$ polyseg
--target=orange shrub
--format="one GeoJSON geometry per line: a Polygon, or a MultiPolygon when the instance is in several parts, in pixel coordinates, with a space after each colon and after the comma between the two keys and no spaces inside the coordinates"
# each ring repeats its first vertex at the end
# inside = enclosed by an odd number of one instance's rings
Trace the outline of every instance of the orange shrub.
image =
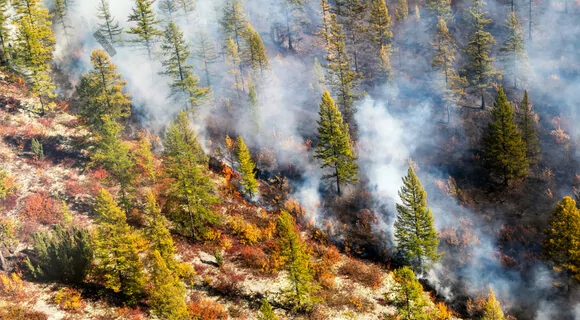
{"type": "Polygon", "coordinates": [[[82,301],[81,293],[78,290],[70,288],[63,288],[57,292],[53,300],[55,304],[59,305],[59,308],[66,311],[75,312],[80,312],[84,309],[85,305],[84,301],[82,301]]]}
{"type": "Polygon", "coordinates": [[[235,272],[235,271],[223,268],[217,278],[212,287],[222,295],[235,297],[241,294],[241,287],[242,283],[245,279],[244,275],[235,272]]]}
{"type": "Polygon", "coordinates": [[[62,206],[60,202],[50,196],[45,192],[31,194],[25,198],[25,207],[22,212],[22,214],[25,218],[45,224],[57,223],[62,217],[62,206]]]}
{"type": "Polygon", "coordinates": [[[0,294],[5,297],[9,297],[14,300],[16,300],[24,296],[23,282],[16,272],[9,275],[7,274],[0,274],[0,294]]]}
{"type": "Polygon", "coordinates": [[[48,316],[44,313],[36,311],[31,311],[30,308],[26,308],[21,306],[13,305],[7,305],[9,306],[0,307],[0,319],[15,320],[47,320],[48,316]]]}
{"type": "Polygon", "coordinates": [[[256,247],[246,246],[240,250],[240,256],[245,266],[254,269],[264,271],[267,269],[268,259],[266,255],[262,249],[256,247]]]}
{"type": "Polygon", "coordinates": [[[374,265],[368,266],[362,262],[358,260],[353,259],[349,259],[339,270],[340,274],[344,275],[348,277],[354,281],[358,282],[368,287],[375,289],[379,288],[382,284],[383,277],[380,268],[374,265]]]}
{"type": "Polygon", "coordinates": [[[193,319],[198,320],[223,320],[228,319],[228,315],[225,309],[222,305],[217,302],[210,300],[197,298],[189,303],[189,309],[193,319]]]}

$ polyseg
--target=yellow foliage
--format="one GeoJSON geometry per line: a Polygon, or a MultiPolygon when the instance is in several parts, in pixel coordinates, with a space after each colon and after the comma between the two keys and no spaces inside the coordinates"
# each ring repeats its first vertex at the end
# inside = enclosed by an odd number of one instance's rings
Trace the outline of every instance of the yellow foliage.
{"type": "Polygon", "coordinates": [[[5,296],[14,297],[20,296],[23,292],[23,282],[16,272],[9,275],[5,274],[0,274],[0,293],[5,296]]]}
{"type": "Polygon", "coordinates": [[[351,297],[350,299],[349,297],[349,302],[353,308],[360,312],[361,311],[363,310],[363,306],[364,307],[362,298],[358,297],[351,297]]]}
{"type": "Polygon", "coordinates": [[[237,215],[232,217],[229,222],[233,232],[237,235],[241,236],[240,242],[244,244],[248,244],[249,245],[254,244],[261,240],[262,236],[262,230],[258,227],[252,223],[246,222],[242,216],[237,215]]]}
{"type": "Polygon", "coordinates": [[[229,237],[222,237],[219,242],[219,244],[220,248],[224,250],[229,250],[231,247],[232,249],[232,243],[229,237]]]}
{"type": "Polygon", "coordinates": [[[84,306],[80,292],[77,290],[69,288],[63,288],[57,292],[53,300],[55,304],[57,304],[60,309],[68,311],[80,311],[84,306]]]}
{"type": "Polygon", "coordinates": [[[267,227],[261,230],[262,238],[264,240],[268,240],[272,239],[273,236],[275,231],[276,231],[276,223],[272,221],[270,221],[267,227]]]}
{"type": "Polygon", "coordinates": [[[434,314],[436,320],[449,320],[452,318],[453,314],[443,302],[439,302],[436,306],[435,315],[434,314]]]}
{"type": "Polygon", "coordinates": [[[221,237],[221,231],[212,229],[209,230],[202,235],[203,239],[205,239],[206,242],[210,243],[219,241],[221,237]]]}

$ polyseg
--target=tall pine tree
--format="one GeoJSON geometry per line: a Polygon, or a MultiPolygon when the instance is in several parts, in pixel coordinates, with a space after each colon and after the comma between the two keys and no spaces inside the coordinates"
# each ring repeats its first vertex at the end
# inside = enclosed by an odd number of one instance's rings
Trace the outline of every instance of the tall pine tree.
{"type": "Polygon", "coordinates": [[[514,88],[517,88],[518,69],[518,63],[522,63],[527,57],[524,47],[524,37],[520,22],[516,17],[514,12],[512,10],[506,23],[507,25],[507,35],[505,40],[504,40],[502,48],[500,48],[500,52],[502,55],[505,63],[504,68],[506,74],[511,76],[513,80],[513,84],[514,88]]]}
{"type": "Polygon", "coordinates": [[[120,26],[118,21],[113,17],[110,11],[110,7],[109,0],[99,0],[99,4],[97,8],[97,17],[99,21],[98,24],[98,30],[104,35],[109,38],[109,40],[112,44],[122,42],[122,36],[123,30],[120,26]]]}
{"type": "MultiPolygon", "coordinates": [[[[224,6],[220,24],[226,37],[226,52],[231,49],[227,49],[232,45],[229,42],[232,38],[238,50],[241,50],[241,42],[240,40],[245,29],[248,24],[246,14],[244,10],[242,0],[227,0],[224,6]]],[[[242,86],[244,86],[243,73],[243,67],[240,63],[236,66],[239,70],[242,86]]]]}
{"type": "Polygon", "coordinates": [[[316,150],[315,157],[321,160],[322,164],[321,168],[330,168],[334,172],[324,175],[324,179],[335,179],[337,187],[337,194],[341,195],[341,185],[346,183],[358,181],[358,168],[349,132],[348,126],[343,120],[342,115],[334,101],[331,97],[329,92],[325,91],[322,97],[322,101],[320,105],[318,125],[318,137],[319,141],[316,150]]]}
{"type": "Polygon", "coordinates": [[[255,164],[251,157],[250,152],[241,136],[239,136],[236,143],[237,147],[237,156],[240,167],[240,170],[242,174],[242,179],[241,183],[244,188],[244,192],[246,192],[251,198],[258,190],[259,184],[255,177],[255,164]]]}
{"type": "Polygon", "coordinates": [[[393,34],[391,30],[391,20],[388,9],[386,5],[385,0],[372,0],[371,3],[370,14],[370,18],[369,22],[372,36],[376,47],[380,49],[381,47],[390,45],[392,40],[393,34]]]}
{"type": "Polygon", "coordinates": [[[518,123],[522,136],[522,138],[526,146],[526,156],[530,161],[534,161],[537,156],[540,152],[538,133],[538,116],[533,110],[533,108],[528,96],[527,90],[524,91],[524,96],[520,104],[518,111],[518,123]]]}
{"type": "Polygon", "coordinates": [[[128,22],[132,22],[136,23],[136,27],[131,27],[127,33],[135,37],[129,41],[143,48],[146,52],[149,60],[152,60],[152,54],[154,47],[154,45],[157,41],[159,36],[161,36],[163,32],[158,27],[160,21],[156,19],[152,6],[155,0],[135,0],[135,3],[131,13],[128,18],[128,22]]]}
{"type": "Polygon", "coordinates": [[[257,31],[249,24],[248,24],[244,32],[244,38],[247,44],[246,59],[254,71],[255,73],[259,73],[263,78],[265,70],[269,68],[269,59],[264,45],[262,39],[257,31]]]}
{"type": "Polygon", "coordinates": [[[165,20],[169,22],[174,21],[178,14],[179,9],[178,4],[176,0],[161,0],[158,5],[158,7],[160,11],[165,18],[165,20]]]}

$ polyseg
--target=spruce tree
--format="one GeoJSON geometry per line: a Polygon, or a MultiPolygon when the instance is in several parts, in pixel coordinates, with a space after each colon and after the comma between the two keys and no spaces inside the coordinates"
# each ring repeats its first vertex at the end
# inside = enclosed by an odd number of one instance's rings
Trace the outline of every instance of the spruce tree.
{"type": "Polygon", "coordinates": [[[500,72],[494,69],[492,64],[494,59],[490,57],[491,51],[491,47],[495,42],[494,38],[489,32],[485,31],[486,26],[492,21],[487,18],[487,13],[483,11],[484,4],[483,0],[473,0],[473,6],[469,9],[469,13],[472,23],[472,29],[468,37],[468,42],[466,51],[467,59],[467,64],[465,68],[467,79],[472,87],[481,94],[481,109],[485,107],[484,93],[492,87],[492,82],[500,76],[500,72]]]}
{"type": "Polygon", "coordinates": [[[185,110],[191,110],[199,104],[207,93],[209,89],[198,87],[199,79],[193,70],[192,66],[187,63],[190,56],[190,52],[183,34],[177,25],[171,20],[163,34],[163,41],[161,48],[164,53],[164,59],[161,65],[165,67],[165,71],[160,73],[171,78],[170,89],[171,89],[170,96],[175,101],[183,101],[185,110]]]}
{"type": "Polygon", "coordinates": [[[97,17],[99,21],[98,24],[98,30],[104,35],[109,38],[109,40],[112,44],[121,42],[122,40],[123,29],[120,27],[119,23],[112,15],[110,11],[110,7],[109,0],[99,0],[99,4],[97,8],[97,17]]]}
{"type": "Polygon", "coordinates": [[[353,120],[354,108],[354,102],[357,97],[354,91],[357,84],[358,74],[351,70],[351,60],[346,51],[344,36],[342,32],[342,28],[338,23],[335,15],[331,15],[331,22],[330,44],[327,48],[327,53],[326,57],[327,63],[329,83],[336,93],[338,104],[342,109],[347,123],[351,124],[353,120]]]}
{"type": "Polygon", "coordinates": [[[127,223],[125,214],[116,203],[108,191],[101,189],[96,199],[96,204],[94,208],[96,215],[95,258],[96,264],[94,271],[95,275],[102,280],[105,287],[116,292],[121,292],[129,305],[135,305],[144,294],[146,281],[143,271],[144,266],[139,255],[141,239],[127,223]]]}
{"type": "Polygon", "coordinates": [[[216,63],[218,59],[218,55],[216,51],[215,46],[211,38],[202,30],[196,34],[196,39],[194,45],[193,55],[202,63],[200,69],[204,72],[206,80],[206,86],[211,89],[211,71],[210,66],[216,63]]]}
{"type": "Polygon", "coordinates": [[[491,175],[500,177],[503,181],[504,186],[508,186],[509,182],[514,179],[526,177],[528,170],[528,160],[526,156],[526,146],[515,122],[513,109],[506,96],[502,87],[500,87],[493,107],[491,112],[492,120],[488,127],[485,138],[485,154],[484,158],[485,164],[491,175]]]}
{"type": "Polygon", "coordinates": [[[258,315],[258,320],[277,320],[279,319],[275,314],[271,306],[266,298],[263,298],[262,301],[259,311],[260,312],[258,315]]]}
{"type": "Polygon", "coordinates": [[[509,17],[506,22],[507,26],[507,35],[505,40],[504,40],[502,48],[500,48],[500,53],[503,57],[505,64],[504,69],[506,74],[511,76],[513,79],[513,84],[514,88],[517,88],[518,67],[518,62],[522,62],[527,56],[524,47],[524,38],[522,29],[519,21],[516,17],[514,12],[511,12],[509,17]]]}
{"type": "Polygon", "coordinates": [[[315,157],[322,161],[321,168],[330,168],[334,172],[324,175],[324,179],[335,179],[337,187],[337,194],[341,195],[341,185],[351,182],[357,182],[358,168],[349,132],[348,126],[343,120],[342,115],[334,101],[331,97],[329,92],[326,90],[322,97],[322,101],[320,105],[319,114],[320,119],[317,121],[318,127],[318,136],[319,141],[316,148],[315,157]]]}
{"type": "Polygon", "coordinates": [[[25,75],[28,81],[31,85],[30,90],[32,94],[40,99],[41,107],[41,113],[54,106],[54,103],[47,103],[46,98],[51,99],[56,97],[55,90],[56,89],[50,75],[50,65],[52,60],[55,41],[55,37],[51,28],[52,23],[51,20],[52,16],[41,0],[14,0],[12,3],[14,10],[14,16],[15,34],[14,39],[16,58],[15,60],[18,71],[25,75]]]}
{"type": "Polygon", "coordinates": [[[490,287],[488,296],[483,306],[483,315],[482,320],[506,320],[500,304],[496,299],[494,291],[490,287]]]}
{"type": "Polygon", "coordinates": [[[96,49],[91,54],[90,61],[93,69],[83,75],[77,91],[78,91],[81,102],[81,116],[92,129],[96,131],[100,131],[103,125],[105,117],[113,121],[119,121],[129,116],[131,103],[130,96],[123,92],[126,85],[126,81],[122,79],[121,74],[117,73],[117,66],[111,62],[106,53],[100,49],[96,49]]]}
{"type": "Polygon", "coordinates": [[[287,292],[291,302],[295,305],[295,309],[305,309],[312,301],[311,295],[316,289],[312,284],[314,275],[310,266],[310,257],[302,240],[299,233],[296,230],[294,219],[288,212],[282,211],[278,219],[277,228],[279,235],[278,245],[281,251],[281,255],[286,263],[286,267],[291,285],[287,292]]]}
{"type": "Polygon", "coordinates": [[[207,173],[208,161],[203,152],[194,131],[191,127],[186,113],[182,110],[168,127],[163,144],[165,148],[164,153],[164,176],[169,179],[169,186],[166,192],[167,201],[166,206],[167,215],[175,224],[178,229],[183,235],[192,237],[197,240],[202,240],[212,226],[220,223],[220,216],[213,211],[213,205],[219,203],[219,199],[215,194],[215,187],[207,173]]]}
{"type": "Polygon", "coordinates": [[[428,301],[424,295],[423,288],[417,279],[413,270],[405,266],[394,271],[393,276],[396,283],[394,287],[395,299],[397,310],[397,314],[403,319],[429,320],[433,318],[424,310],[428,305],[428,301]]]}
{"type": "Polygon", "coordinates": [[[177,320],[185,320],[192,319],[186,304],[186,288],[168,267],[164,259],[159,252],[155,250],[152,255],[153,262],[151,272],[151,288],[149,292],[149,304],[151,308],[151,312],[160,319],[177,320]]]}
{"type": "Polygon", "coordinates": [[[251,157],[250,152],[241,136],[238,136],[237,143],[237,156],[240,167],[242,178],[241,184],[244,188],[244,192],[248,194],[251,198],[254,193],[258,192],[258,188],[259,184],[255,177],[255,164],[251,157]]]}
{"type": "Polygon", "coordinates": [[[518,111],[518,123],[522,136],[522,138],[526,146],[526,155],[529,160],[532,161],[535,159],[540,152],[539,140],[538,135],[538,118],[537,114],[533,110],[533,108],[528,96],[527,90],[524,91],[524,96],[520,104],[518,111]]]}
{"type": "Polygon", "coordinates": [[[543,255],[553,263],[555,271],[564,271],[576,280],[580,280],[580,212],[575,201],[571,197],[567,196],[560,201],[549,219],[549,225],[545,232],[546,238],[543,244],[543,255]]]}
{"type": "Polygon", "coordinates": [[[128,18],[128,22],[132,22],[136,23],[136,27],[131,27],[127,33],[135,37],[129,41],[143,48],[146,52],[149,60],[152,61],[152,52],[154,48],[154,44],[157,42],[157,38],[164,33],[157,27],[160,21],[156,19],[152,6],[155,0],[135,0],[135,3],[131,13],[128,18]]]}
{"type": "Polygon", "coordinates": [[[247,44],[246,59],[256,74],[259,70],[261,76],[264,77],[264,70],[268,69],[270,64],[266,49],[263,43],[262,39],[257,31],[249,24],[248,24],[244,32],[244,38],[247,44]]]}
{"type": "Polygon", "coordinates": [[[1,60],[8,60],[7,44],[8,44],[10,34],[9,23],[10,18],[9,9],[9,4],[8,0],[0,0],[0,48],[2,53],[1,60]]]}
{"type": "Polygon", "coordinates": [[[427,194],[420,181],[414,171],[412,166],[409,166],[407,176],[403,177],[403,185],[398,193],[402,203],[396,205],[397,214],[397,218],[394,225],[395,229],[395,236],[398,251],[404,255],[407,263],[418,271],[422,272],[440,259],[441,255],[437,253],[439,243],[438,236],[439,235],[434,225],[434,218],[431,209],[427,207],[427,194]]]}

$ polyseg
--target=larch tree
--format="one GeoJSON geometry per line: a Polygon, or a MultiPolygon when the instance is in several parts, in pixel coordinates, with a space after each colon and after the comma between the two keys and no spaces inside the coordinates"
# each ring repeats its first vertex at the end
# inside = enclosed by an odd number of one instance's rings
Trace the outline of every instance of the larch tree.
{"type": "Polygon", "coordinates": [[[3,60],[8,60],[8,55],[10,54],[7,50],[7,46],[10,34],[9,21],[10,23],[9,4],[8,0],[0,0],[0,48],[2,51],[2,56],[1,56],[3,60]]]}
{"type": "Polygon", "coordinates": [[[348,126],[343,120],[342,115],[336,104],[327,90],[323,95],[319,110],[318,131],[318,136],[319,141],[316,148],[315,157],[323,162],[320,168],[330,168],[333,172],[323,176],[324,179],[335,179],[337,188],[337,194],[341,195],[341,185],[351,182],[357,182],[358,168],[355,155],[350,137],[348,126]]]}
{"type": "Polygon", "coordinates": [[[392,40],[393,34],[391,28],[391,19],[389,13],[388,8],[384,0],[372,0],[370,10],[370,16],[369,23],[373,41],[378,49],[379,50],[384,46],[390,46],[392,40]]]}
{"type": "MultiPolygon", "coordinates": [[[[226,55],[231,54],[232,47],[230,43],[230,39],[233,39],[239,55],[241,56],[240,50],[242,50],[241,43],[241,38],[245,28],[248,24],[246,14],[244,10],[242,0],[227,0],[224,6],[220,23],[222,29],[226,37],[226,41],[225,45],[226,51],[226,55]]],[[[244,73],[242,64],[238,63],[235,67],[239,69],[239,77],[241,81],[242,87],[245,87],[243,75],[244,73]]]]}
{"type": "Polygon", "coordinates": [[[55,103],[50,103],[45,100],[46,98],[51,99],[56,97],[55,90],[56,88],[50,76],[50,66],[53,56],[54,45],[56,41],[53,32],[51,28],[52,24],[51,20],[52,16],[41,0],[14,0],[12,3],[14,10],[14,16],[13,23],[15,27],[15,34],[14,39],[16,60],[15,61],[18,71],[25,75],[28,81],[31,85],[30,90],[34,96],[38,97],[40,101],[42,115],[48,109],[53,107],[55,103]]]}
{"type": "Polygon", "coordinates": [[[508,186],[509,182],[514,179],[523,178],[527,176],[529,162],[526,156],[526,146],[521,134],[515,121],[514,111],[504,92],[502,87],[500,87],[496,96],[494,106],[491,111],[492,122],[489,125],[484,140],[485,146],[484,162],[491,175],[500,177],[503,181],[504,186],[508,186]]]}
{"type": "Polygon", "coordinates": [[[439,17],[446,19],[451,15],[451,0],[427,0],[427,5],[431,11],[432,11],[439,17]]]}
{"type": "Polygon", "coordinates": [[[196,34],[195,40],[193,48],[193,54],[198,60],[201,64],[200,69],[205,74],[206,86],[211,89],[211,65],[215,64],[219,58],[213,40],[202,30],[196,34]]]}
{"type": "Polygon", "coordinates": [[[312,285],[314,275],[310,265],[310,256],[296,228],[293,217],[287,211],[282,211],[278,219],[277,228],[279,236],[278,244],[281,251],[281,255],[285,261],[286,268],[288,272],[288,276],[291,285],[287,293],[291,302],[295,305],[295,309],[304,309],[308,307],[312,300],[311,295],[317,289],[312,285]]]}
{"type": "Polygon", "coordinates": [[[443,72],[445,79],[445,83],[448,84],[449,80],[450,69],[452,69],[455,58],[455,47],[453,38],[445,22],[442,18],[439,18],[434,37],[432,42],[432,46],[435,50],[432,61],[432,65],[433,69],[443,72]]]}
{"type": "Polygon", "coordinates": [[[186,302],[186,289],[179,279],[168,267],[164,259],[159,252],[155,250],[152,255],[151,282],[151,288],[149,291],[149,304],[151,308],[151,312],[160,319],[177,320],[187,320],[191,318],[186,302]]]}
{"type": "Polygon", "coordinates": [[[213,210],[213,206],[219,202],[219,198],[215,194],[215,187],[207,173],[208,160],[203,151],[184,111],[181,111],[168,127],[163,144],[165,148],[163,156],[165,177],[169,179],[169,185],[166,191],[167,202],[166,207],[167,214],[181,233],[186,236],[190,236],[197,240],[204,239],[212,226],[220,223],[220,216],[213,210]]]}
{"type": "Polygon", "coordinates": [[[549,225],[545,231],[546,237],[543,244],[543,255],[552,262],[555,270],[560,272],[564,271],[568,275],[576,280],[580,280],[580,212],[575,201],[571,197],[567,196],[560,201],[549,219],[549,225]]]}
{"type": "Polygon", "coordinates": [[[258,320],[277,320],[279,319],[274,312],[272,307],[266,298],[265,297],[262,301],[259,311],[260,312],[258,315],[258,320]]]}
{"type": "Polygon", "coordinates": [[[233,76],[234,80],[233,87],[236,91],[239,99],[241,99],[241,92],[244,91],[244,83],[241,71],[241,56],[238,47],[233,38],[229,38],[226,42],[226,46],[225,50],[227,63],[230,68],[228,73],[233,76]]]}
{"type": "Polygon", "coordinates": [[[390,55],[389,48],[386,46],[382,46],[380,53],[379,59],[378,70],[377,75],[378,73],[378,78],[381,82],[385,83],[389,81],[392,77],[392,67],[390,59],[390,55]]]}
{"type": "Polygon", "coordinates": [[[189,18],[194,11],[196,7],[195,1],[193,0],[175,0],[180,10],[182,15],[186,18],[186,21],[189,21],[189,18]]]}
{"type": "Polygon", "coordinates": [[[244,37],[246,43],[247,49],[245,50],[246,60],[252,68],[256,74],[259,72],[260,76],[264,77],[264,71],[269,68],[269,59],[266,50],[266,48],[258,32],[249,24],[248,24],[244,31],[243,37],[244,37]]]}
{"type": "Polygon", "coordinates": [[[304,0],[277,0],[280,11],[283,18],[283,28],[285,31],[285,35],[287,39],[288,47],[289,52],[296,52],[296,45],[298,41],[298,35],[300,34],[302,21],[304,17],[304,10],[303,6],[304,4],[304,0]]]}
{"type": "Polygon", "coordinates": [[[143,296],[145,289],[146,279],[143,273],[144,265],[139,255],[141,251],[140,245],[141,239],[127,223],[125,214],[116,203],[108,191],[101,189],[96,199],[96,204],[94,208],[96,215],[95,258],[96,265],[94,269],[95,275],[102,280],[105,287],[116,292],[121,292],[126,298],[126,302],[130,305],[135,305],[143,296]]]}
{"type": "Polygon", "coordinates": [[[198,87],[199,79],[193,70],[193,66],[188,64],[188,60],[191,54],[187,45],[183,34],[177,25],[172,20],[168,25],[163,34],[163,40],[161,47],[164,53],[164,60],[162,60],[162,66],[166,69],[159,74],[168,76],[171,80],[169,85],[170,89],[170,97],[176,101],[182,101],[185,110],[191,111],[198,106],[210,89],[198,87]]]}
{"type": "Polygon", "coordinates": [[[360,0],[344,0],[344,7],[345,16],[344,23],[344,29],[346,33],[346,38],[349,49],[353,58],[354,72],[359,73],[359,48],[364,42],[367,28],[365,22],[366,11],[367,9],[365,3],[360,0]]]}
{"type": "Polygon", "coordinates": [[[122,75],[116,72],[118,67],[111,62],[107,54],[102,49],[95,49],[91,54],[90,61],[93,69],[83,75],[77,90],[81,101],[81,116],[91,128],[96,131],[100,131],[103,125],[105,117],[113,121],[118,121],[129,116],[131,103],[129,94],[123,92],[126,85],[126,81],[122,79],[122,75]]]}
{"type": "Polygon", "coordinates": [[[489,292],[488,297],[487,297],[483,306],[483,315],[481,320],[506,320],[500,304],[496,299],[494,291],[490,287],[489,292]]]}
{"type": "Polygon", "coordinates": [[[158,5],[158,7],[161,13],[165,18],[166,21],[174,21],[178,14],[179,9],[178,4],[176,0],[161,0],[158,5]]]}
{"type": "Polygon", "coordinates": [[[99,31],[108,38],[111,43],[118,43],[122,41],[123,30],[120,26],[119,22],[113,17],[110,11],[110,7],[109,0],[99,0],[99,4],[97,8],[98,27],[98,31],[99,31]]]}
{"type": "Polygon", "coordinates": [[[320,5],[321,11],[319,12],[321,17],[322,23],[322,25],[318,33],[318,34],[324,41],[324,45],[328,46],[329,44],[330,29],[331,17],[331,13],[332,7],[329,3],[328,0],[321,0],[320,5]]]}
{"type": "Polygon", "coordinates": [[[147,223],[145,234],[149,242],[149,250],[152,252],[157,252],[166,264],[168,268],[174,272],[178,270],[178,263],[174,256],[176,252],[173,240],[170,232],[168,228],[168,220],[162,215],[161,210],[154,195],[151,191],[148,191],[146,195],[145,212],[147,223]]]}
{"type": "Polygon", "coordinates": [[[472,29],[468,37],[468,42],[466,50],[467,60],[465,68],[467,78],[471,86],[481,94],[481,109],[485,108],[485,100],[484,95],[492,86],[492,82],[500,76],[500,72],[494,69],[492,64],[494,60],[490,55],[492,45],[496,43],[493,37],[488,31],[485,31],[486,26],[492,21],[487,18],[487,13],[483,11],[484,4],[483,0],[473,0],[473,4],[469,11],[472,24],[472,29]]]}
{"type": "Polygon", "coordinates": [[[68,45],[69,39],[69,32],[72,27],[69,23],[69,13],[71,4],[64,0],[54,0],[53,4],[54,6],[53,13],[54,11],[54,18],[56,22],[60,27],[64,34],[66,40],[68,45]]]}
{"type": "Polygon", "coordinates": [[[538,115],[534,111],[528,96],[527,90],[526,89],[518,110],[518,123],[527,152],[526,153],[527,158],[532,162],[540,152],[540,147],[538,133],[538,115]]]}
{"type": "Polygon", "coordinates": [[[395,20],[399,23],[404,22],[408,18],[409,12],[408,5],[406,0],[400,0],[397,2],[397,6],[395,12],[395,20]]]}
{"type": "Polygon", "coordinates": [[[427,205],[427,194],[415,172],[412,166],[409,166],[407,176],[403,177],[403,185],[398,193],[402,203],[396,205],[397,217],[394,225],[397,250],[402,253],[405,258],[407,263],[416,270],[422,272],[440,259],[441,255],[437,253],[439,243],[438,234],[434,224],[434,218],[431,210],[427,205]]]}
{"type": "Polygon", "coordinates": [[[134,6],[131,13],[128,18],[128,22],[136,23],[136,26],[130,28],[127,32],[135,37],[129,41],[141,47],[146,51],[149,60],[152,60],[152,54],[154,46],[158,39],[163,33],[158,27],[160,21],[156,19],[152,6],[155,0],[135,0],[134,6]]]}
{"type": "Polygon", "coordinates": [[[333,88],[336,93],[338,104],[341,107],[346,119],[347,123],[351,124],[353,120],[354,108],[354,103],[357,96],[354,91],[358,81],[358,74],[351,69],[351,60],[347,52],[345,44],[345,40],[341,25],[337,21],[335,15],[331,15],[331,25],[330,44],[327,48],[327,55],[326,55],[328,74],[329,85],[333,88]]]}
{"type": "Polygon", "coordinates": [[[327,83],[325,74],[323,66],[319,62],[318,58],[315,58],[314,61],[312,72],[312,87],[317,95],[322,95],[326,90],[327,92],[326,83],[327,83]]]}
{"type": "Polygon", "coordinates": [[[514,12],[511,12],[506,24],[507,24],[507,35],[500,50],[500,54],[502,55],[504,62],[504,72],[513,79],[513,84],[514,88],[517,88],[518,68],[519,68],[518,63],[523,63],[527,57],[524,46],[524,35],[519,21],[516,17],[514,12]]]}
{"type": "Polygon", "coordinates": [[[258,188],[259,184],[255,177],[255,164],[251,157],[250,152],[241,136],[238,136],[236,145],[237,147],[237,157],[239,164],[240,169],[242,176],[241,184],[244,188],[244,192],[248,194],[251,197],[258,192],[258,188]]]}
{"type": "Polygon", "coordinates": [[[433,318],[424,310],[428,305],[428,300],[424,295],[423,288],[416,278],[415,274],[411,268],[405,266],[394,271],[393,276],[395,283],[393,291],[397,309],[397,313],[401,319],[414,320],[429,320],[433,318]]]}

